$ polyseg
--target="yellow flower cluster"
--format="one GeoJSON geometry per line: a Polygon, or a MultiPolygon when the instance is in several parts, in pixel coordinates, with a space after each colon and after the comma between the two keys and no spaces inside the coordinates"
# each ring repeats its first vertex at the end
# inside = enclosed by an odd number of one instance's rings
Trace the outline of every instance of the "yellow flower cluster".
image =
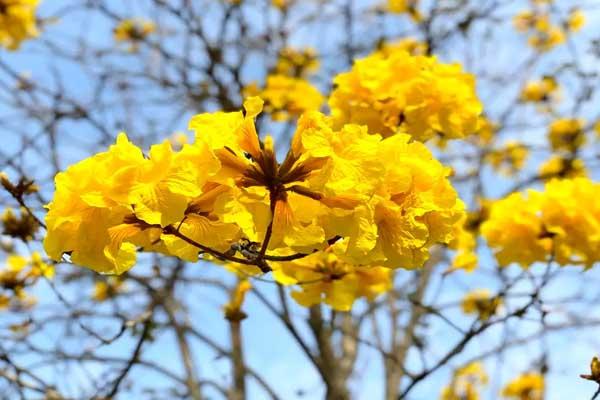
{"type": "Polygon", "coordinates": [[[503,266],[512,263],[520,263],[524,268],[536,262],[548,261],[551,254],[560,265],[582,264],[589,268],[600,259],[600,237],[597,232],[600,225],[600,206],[596,200],[600,194],[600,184],[593,182],[586,178],[573,178],[575,179],[552,180],[546,184],[543,192],[529,190],[527,194],[514,193],[492,205],[489,219],[483,223],[481,231],[489,246],[494,249],[497,260],[503,266]]]}
{"type": "Polygon", "coordinates": [[[440,64],[435,57],[415,56],[404,50],[391,51],[385,48],[363,59],[357,60],[350,71],[336,76],[334,80],[335,87],[329,100],[332,115],[338,127],[346,123],[356,123],[368,126],[370,131],[388,136],[398,132],[407,133],[417,140],[424,141],[436,135],[448,138],[460,138],[475,132],[478,126],[478,118],[482,111],[482,106],[475,92],[475,80],[473,76],[464,72],[459,64],[440,64]]]}
{"type": "Polygon", "coordinates": [[[54,268],[46,263],[38,252],[34,252],[28,257],[14,254],[7,257],[5,266],[0,271],[0,286],[3,290],[0,294],[0,308],[5,308],[11,305],[11,300],[15,306],[26,307],[35,304],[35,299],[27,295],[24,289],[29,286],[33,285],[41,277],[52,278],[54,275],[54,268]]]}
{"type": "Polygon", "coordinates": [[[564,150],[572,152],[581,147],[585,143],[584,128],[584,121],[580,119],[566,118],[556,120],[549,125],[548,136],[553,151],[564,150]]]}
{"type": "Polygon", "coordinates": [[[489,163],[495,170],[504,175],[511,176],[523,168],[528,158],[529,152],[525,145],[516,141],[507,141],[502,147],[489,151],[485,156],[485,161],[489,163]]]}
{"type": "Polygon", "coordinates": [[[466,314],[476,314],[480,320],[487,320],[497,312],[502,303],[501,298],[493,296],[489,290],[485,289],[477,289],[467,293],[461,303],[462,311],[466,314]]]}
{"type": "Polygon", "coordinates": [[[419,55],[426,55],[428,52],[428,44],[412,37],[405,37],[405,38],[392,42],[383,42],[379,47],[379,52],[384,55],[388,56],[396,52],[405,51],[414,56],[419,55]]]}
{"type": "Polygon", "coordinates": [[[571,10],[566,22],[567,29],[572,32],[577,32],[581,30],[585,24],[586,20],[585,14],[579,8],[575,8],[571,10]]]}
{"type": "Polygon", "coordinates": [[[480,400],[480,391],[488,382],[488,376],[483,367],[482,363],[478,362],[473,362],[465,366],[454,371],[452,379],[450,383],[442,389],[440,400],[480,400]]]}
{"type": "Polygon", "coordinates": [[[435,243],[447,243],[453,239],[453,227],[463,214],[463,206],[447,178],[449,171],[437,161],[423,143],[410,142],[410,136],[401,134],[384,139],[357,125],[347,125],[336,131],[331,119],[317,112],[305,114],[300,119],[288,153],[281,164],[276,158],[271,137],[260,140],[253,120],[262,110],[262,100],[250,97],[245,104],[245,112],[218,112],[197,115],[189,122],[197,140],[174,152],[169,141],[152,147],[147,157],[121,133],[109,150],[81,161],[56,176],[56,191],[46,216],[48,231],[43,245],[50,257],[59,261],[66,253],[72,262],[106,273],[122,273],[134,265],[138,249],[165,253],[191,261],[197,261],[199,251],[223,259],[264,267],[264,261],[286,261],[282,257],[324,249],[336,241],[336,256],[344,262],[359,265],[418,268],[427,260],[430,246],[435,243]]]}
{"type": "MultiPolygon", "coordinates": [[[[528,34],[528,42],[531,47],[541,52],[548,51],[565,42],[566,38],[565,30],[559,25],[554,24],[551,20],[549,13],[541,10],[527,10],[521,12],[514,17],[513,23],[517,31],[528,34]]],[[[574,27],[573,31],[580,28],[583,22],[580,16],[576,15],[567,24],[567,29],[574,27]]]]}
{"type": "Polygon", "coordinates": [[[141,18],[131,18],[120,21],[118,25],[114,28],[113,33],[114,40],[117,42],[126,42],[130,44],[129,51],[136,51],[139,43],[147,38],[148,36],[156,31],[156,26],[154,22],[141,18]]]}
{"type": "Polygon", "coordinates": [[[38,36],[38,32],[36,24],[36,10],[38,6],[39,0],[2,0],[0,3],[0,46],[10,50],[16,50],[24,40],[30,39],[38,36]]]}
{"type": "Polygon", "coordinates": [[[460,269],[470,272],[474,271],[477,268],[478,258],[476,251],[477,246],[475,232],[473,232],[469,224],[468,214],[464,214],[460,221],[454,226],[454,238],[448,245],[449,248],[456,250],[456,254],[452,261],[452,264],[448,272],[460,269]]]}
{"type": "Polygon", "coordinates": [[[20,239],[26,242],[32,240],[39,227],[37,220],[24,208],[20,208],[20,214],[16,215],[12,208],[7,208],[2,215],[1,218],[3,229],[2,233],[11,237],[20,239]]]}
{"type": "Polygon", "coordinates": [[[297,49],[290,47],[286,47],[280,50],[274,70],[277,74],[293,77],[304,77],[316,72],[319,68],[319,61],[315,50],[311,48],[297,49]]]}
{"type": "Polygon", "coordinates": [[[94,289],[91,297],[94,301],[99,302],[103,302],[109,299],[113,298],[120,293],[124,292],[126,288],[124,281],[118,277],[111,276],[104,280],[100,280],[96,281],[94,285],[94,289]]]}
{"type": "Polygon", "coordinates": [[[575,159],[562,157],[563,156],[554,155],[540,166],[539,171],[540,177],[545,180],[552,178],[566,178],[587,177],[587,172],[583,160],[576,158],[575,159]]]}
{"type": "Polygon", "coordinates": [[[553,77],[547,76],[540,78],[542,79],[527,82],[521,93],[520,99],[524,102],[547,102],[558,98],[559,87],[556,81],[553,77]]]}
{"type": "Polygon", "coordinates": [[[292,292],[292,297],[300,304],[307,307],[324,302],[339,311],[346,311],[350,310],[355,300],[360,297],[365,297],[371,301],[378,295],[389,290],[392,285],[392,269],[376,266],[357,266],[342,261],[335,253],[335,249],[339,245],[335,245],[325,250],[295,261],[274,264],[274,277],[280,283],[286,285],[297,285],[301,290],[292,292]]]}
{"type": "Polygon", "coordinates": [[[414,22],[420,22],[423,18],[421,14],[418,9],[419,0],[388,0],[387,8],[389,12],[399,14],[403,14],[405,13],[409,15],[414,22]]]}
{"type": "Polygon", "coordinates": [[[542,400],[544,393],[544,377],[538,373],[532,372],[526,373],[519,376],[505,386],[502,391],[502,396],[509,399],[518,400],[542,400]]]}
{"type": "Polygon", "coordinates": [[[274,121],[285,121],[298,117],[304,113],[310,111],[318,111],[323,103],[324,98],[317,88],[308,81],[302,78],[297,78],[281,74],[277,74],[267,76],[265,87],[260,88],[255,84],[248,85],[244,90],[245,96],[260,96],[265,102],[265,112],[270,114],[274,121]]]}

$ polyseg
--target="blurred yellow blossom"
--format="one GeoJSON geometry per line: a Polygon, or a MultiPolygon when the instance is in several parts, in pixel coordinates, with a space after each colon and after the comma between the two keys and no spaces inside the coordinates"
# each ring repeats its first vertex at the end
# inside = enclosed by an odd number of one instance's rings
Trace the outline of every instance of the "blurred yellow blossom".
{"type": "Polygon", "coordinates": [[[308,81],[304,79],[291,77],[284,75],[268,75],[264,88],[260,88],[253,84],[245,88],[245,94],[261,97],[265,101],[264,108],[265,112],[270,114],[274,121],[285,121],[299,116],[308,111],[318,111],[323,103],[324,99],[319,90],[308,81]]]}
{"type": "Polygon", "coordinates": [[[2,214],[1,219],[3,226],[3,231],[2,233],[11,237],[20,239],[26,242],[32,240],[35,234],[39,228],[39,224],[35,218],[26,209],[21,207],[19,215],[15,215],[15,212],[10,208],[5,209],[4,213],[2,214]]]}
{"type": "Polygon", "coordinates": [[[241,310],[246,294],[252,287],[251,283],[247,280],[240,280],[236,287],[231,293],[231,298],[229,303],[224,306],[224,314],[226,319],[232,321],[239,321],[246,318],[246,314],[241,310]]]}
{"type": "Polygon", "coordinates": [[[544,179],[556,178],[557,177],[564,178],[587,177],[587,172],[583,160],[579,159],[566,158],[558,155],[554,155],[540,166],[539,175],[544,179]]]}
{"type": "Polygon", "coordinates": [[[115,276],[111,276],[104,280],[98,280],[94,283],[94,287],[93,292],[91,297],[94,301],[99,302],[103,302],[114,297],[116,295],[123,292],[126,288],[123,279],[115,276]]]}
{"type": "Polygon", "coordinates": [[[529,151],[525,145],[516,141],[508,141],[501,147],[490,151],[486,154],[485,159],[495,170],[505,175],[510,176],[523,168],[529,155],[529,151]]]}
{"type": "Polygon", "coordinates": [[[440,396],[440,400],[480,400],[480,391],[487,385],[489,377],[485,371],[481,362],[473,362],[456,370],[453,373],[451,382],[443,388],[440,396]]]}
{"type": "Polygon", "coordinates": [[[502,391],[502,396],[508,399],[515,400],[543,400],[544,392],[544,377],[538,373],[534,372],[528,372],[519,376],[507,384],[502,391]]]}
{"type": "Polygon", "coordinates": [[[586,20],[585,15],[582,10],[578,8],[575,8],[571,10],[567,20],[567,27],[570,32],[576,32],[580,31],[585,24],[586,20]]]}
{"type": "Polygon", "coordinates": [[[501,298],[493,296],[488,289],[475,289],[466,294],[461,303],[462,311],[466,314],[476,314],[480,320],[487,320],[497,312],[502,302],[501,298]]]}
{"type": "Polygon", "coordinates": [[[548,136],[552,149],[556,151],[561,150],[574,151],[579,148],[585,143],[584,128],[584,122],[582,119],[566,118],[561,119],[557,119],[550,124],[548,131],[548,136]]]}
{"type": "Polygon", "coordinates": [[[558,97],[559,87],[555,79],[549,76],[546,76],[541,79],[527,82],[521,93],[520,98],[522,102],[544,102],[557,99],[558,97]]]}
{"type": "Polygon", "coordinates": [[[391,42],[384,41],[384,42],[380,44],[378,51],[381,54],[386,57],[388,57],[392,54],[399,51],[405,51],[414,56],[419,55],[427,55],[428,51],[428,45],[424,42],[412,37],[407,37],[391,42]]]}
{"type": "Polygon", "coordinates": [[[139,43],[145,40],[148,36],[156,31],[156,24],[149,20],[142,18],[130,18],[128,19],[124,19],[120,21],[113,31],[113,37],[116,42],[125,42],[129,44],[128,51],[135,52],[138,48],[139,43]]]}
{"type": "Polygon", "coordinates": [[[421,14],[418,9],[419,0],[388,0],[387,8],[389,12],[394,13],[401,14],[406,13],[416,22],[420,22],[423,18],[421,14]]]}
{"type": "Polygon", "coordinates": [[[36,23],[36,10],[40,0],[2,0],[0,3],[0,46],[10,50],[17,50],[24,40],[30,39],[38,36],[38,31],[36,23]]]}
{"type": "Polygon", "coordinates": [[[285,75],[291,77],[304,77],[316,72],[319,68],[319,60],[316,52],[314,49],[310,48],[297,49],[292,47],[285,47],[280,50],[275,68],[276,74],[285,75]]]}

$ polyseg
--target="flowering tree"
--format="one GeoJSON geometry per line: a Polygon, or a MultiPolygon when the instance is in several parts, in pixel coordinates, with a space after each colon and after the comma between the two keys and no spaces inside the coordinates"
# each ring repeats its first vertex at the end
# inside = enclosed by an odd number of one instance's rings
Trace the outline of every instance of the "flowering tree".
{"type": "Polygon", "coordinates": [[[598,292],[594,267],[600,260],[600,183],[596,183],[600,118],[595,106],[599,38],[593,36],[600,9],[592,0],[564,4],[553,0],[486,1],[350,0],[204,0],[76,1],[0,0],[0,100],[4,202],[1,283],[0,385],[7,398],[85,399],[134,398],[313,398],[458,399],[500,398],[524,400],[559,399],[574,393],[594,398],[600,395],[600,369],[593,345],[598,292]],[[577,347],[566,358],[564,342],[576,338],[577,347]]]}

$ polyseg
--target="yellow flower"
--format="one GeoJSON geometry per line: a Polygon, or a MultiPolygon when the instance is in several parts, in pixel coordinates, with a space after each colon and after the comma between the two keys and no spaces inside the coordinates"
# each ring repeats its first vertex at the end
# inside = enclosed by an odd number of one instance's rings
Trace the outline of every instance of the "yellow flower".
{"type": "Polygon", "coordinates": [[[519,376],[505,386],[502,391],[502,396],[509,399],[520,400],[542,400],[544,392],[544,377],[538,373],[532,372],[526,373],[519,376]]]}
{"type": "Polygon", "coordinates": [[[38,6],[39,0],[4,0],[0,2],[0,46],[4,47],[9,50],[16,50],[24,40],[30,39],[38,36],[38,32],[36,24],[36,10],[38,6]]]}
{"type": "Polygon", "coordinates": [[[375,194],[369,201],[368,209],[372,216],[357,209],[354,223],[345,222],[346,229],[353,229],[361,233],[356,240],[348,242],[348,254],[356,263],[369,262],[395,268],[420,268],[429,256],[429,246],[438,243],[448,243],[454,239],[454,228],[464,213],[464,206],[447,178],[450,171],[433,158],[426,146],[419,142],[410,142],[410,136],[403,134],[397,134],[382,141],[379,147],[378,157],[386,166],[375,194]],[[372,217],[375,223],[365,223],[372,217]]]}
{"type": "Polygon", "coordinates": [[[347,123],[355,123],[368,126],[370,132],[389,136],[398,132],[407,133],[417,140],[424,141],[436,135],[441,135],[447,138],[461,138],[476,131],[482,106],[475,92],[475,81],[472,75],[463,72],[461,66],[456,64],[441,64],[434,57],[414,56],[403,50],[396,51],[379,51],[365,58],[356,61],[351,71],[337,75],[334,80],[335,87],[329,99],[329,105],[337,127],[347,123]]]}
{"type": "Polygon", "coordinates": [[[499,307],[502,303],[501,298],[492,296],[489,290],[485,289],[476,289],[466,294],[462,301],[461,305],[462,309],[465,314],[476,314],[480,320],[487,320],[497,312],[499,307]]]}
{"type": "Polygon", "coordinates": [[[315,72],[319,69],[319,61],[315,50],[311,48],[297,49],[290,47],[284,47],[279,53],[275,69],[276,74],[292,77],[303,77],[311,74],[315,72]]]}
{"type": "Polygon", "coordinates": [[[576,158],[578,159],[565,158],[557,155],[553,156],[540,166],[539,173],[540,177],[546,180],[552,178],[564,178],[587,177],[587,172],[583,160],[576,158]]]}
{"type": "Polygon", "coordinates": [[[536,21],[534,30],[528,38],[528,42],[530,46],[542,52],[548,51],[556,46],[565,42],[565,34],[562,28],[551,23],[548,15],[543,15],[536,21]]]}
{"type": "Polygon", "coordinates": [[[342,135],[332,130],[327,119],[319,113],[309,113],[300,120],[289,151],[283,163],[279,164],[276,159],[272,139],[268,136],[261,145],[252,119],[261,111],[262,101],[256,97],[245,102],[246,113],[227,113],[205,114],[194,117],[190,126],[197,133],[197,140],[208,143],[222,163],[222,168],[216,180],[232,188],[232,192],[216,205],[218,212],[226,222],[237,223],[250,241],[262,241],[270,230],[269,249],[287,247],[309,251],[323,247],[326,242],[324,231],[318,220],[331,207],[350,209],[356,205],[357,200],[340,196],[350,195],[363,187],[372,187],[377,171],[361,170],[362,165],[378,164],[376,160],[375,147],[379,137],[368,135],[364,130],[353,136],[342,135]],[[356,174],[369,173],[368,178],[358,182],[356,174]]]}
{"type": "Polygon", "coordinates": [[[54,268],[43,260],[41,256],[38,252],[32,252],[30,256],[25,256],[14,254],[8,255],[4,268],[0,269],[0,287],[4,290],[0,295],[0,308],[7,308],[13,300],[15,305],[26,308],[35,305],[35,299],[25,293],[25,288],[34,285],[40,277],[52,278],[54,275],[54,268]]]}
{"type": "Polygon", "coordinates": [[[386,57],[387,57],[396,52],[401,51],[405,51],[414,56],[419,55],[426,55],[428,51],[428,44],[412,37],[407,37],[401,39],[394,42],[383,42],[379,47],[379,53],[386,57]]]}
{"type": "Polygon", "coordinates": [[[546,12],[542,12],[526,10],[516,15],[513,19],[513,23],[517,31],[528,34],[528,42],[530,46],[542,52],[548,51],[565,41],[565,32],[561,27],[553,24],[550,19],[550,15],[546,12]]]}
{"type": "Polygon", "coordinates": [[[582,146],[585,142],[585,138],[583,129],[584,121],[581,119],[570,119],[565,118],[561,119],[557,119],[549,125],[548,137],[553,150],[561,150],[574,151],[582,146]]]}
{"type": "Polygon", "coordinates": [[[388,0],[388,12],[400,14],[405,13],[409,14],[412,19],[416,22],[420,22],[423,18],[421,14],[417,9],[419,0],[388,0]]]}
{"type": "Polygon", "coordinates": [[[10,236],[14,238],[18,238],[26,242],[32,240],[39,227],[37,220],[24,208],[20,208],[20,215],[16,216],[14,212],[11,208],[7,208],[2,215],[1,218],[3,226],[3,234],[10,236]]]}
{"type": "Polygon", "coordinates": [[[578,8],[575,8],[571,10],[567,20],[567,29],[571,32],[576,32],[580,31],[585,24],[586,18],[584,13],[578,8]]]}
{"type": "Polygon", "coordinates": [[[349,311],[356,299],[363,297],[372,300],[377,296],[389,290],[392,285],[392,273],[390,269],[378,266],[360,266],[349,264],[341,260],[334,252],[342,247],[337,244],[323,251],[295,261],[278,263],[274,265],[274,278],[283,285],[297,285],[299,290],[292,292],[292,297],[300,304],[308,307],[323,302],[329,305],[334,309],[340,311],[349,311]]]}
{"type": "Polygon", "coordinates": [[[488,382],[488,377],[481,362],[473,362],[465,366],[454,371],[452,379],[450,383],[442,389],[440,400],[480,400],[479,392],[488,382]]]}
{"type": "Polygon", "coordinates": [[[100,280],[96,281],[94,285],[94,289],[91,297],[94,301],[99,302],[103,302],[111,298],[125,290],[125,285],[122,279],[115,277],[110,276],[105,280],[100,280]]]}
{"type": "MultiPolygon", "coordinates": [[[[202,196],[207,177],[218,170],[220,164],[205,145],[185,145],[179,153],[174,153],[168,140],[151,148],[149,158],[145,158],[140,149],[130,143],[124,134],[120,134],[116,143],[108,151],[83,160],[56,176],[56,190],[53,201],[47,206],[49,210],[46,216],[48,231],[44,243],[46,251],[52,259],[59,261],[64,253],[68,253],[72,262],[103,273],[120,274],[135,264],[137,246],[167,253],[170,246],[172,255],[185,250],[185,243],[168,235],[161,235],[163,228],[182,221],[188,212],[188,206],[191,201],[202,196]],[[168,243],[161,242],[166,238],[168,243]]],[[[190,217],[181,230],[197,230],[195,238],[199,236],[213,237],[218,235],[203,225],[195,226],[210,218],[209,213],[190,217]]],[[[216,222],[212,228],[221,228],[216,222]]]]}
{"type": "Polygon", "coordinates": [[[534,27],[537,19],[537,17],[531,10],[526,10],[519,13],[513,17],[513,24],[518,32],[526,32],[534,27]]]}
{"type": "Polygon", "coordinates": [[[229,303],[224,306],[224,314],[226,319],[232,321],[239,321],[246,318],[246,314],[241,310],[246,294],[252,287],[251,283],[247,280],[241,280],[231,294],[231,298],[229,303]]]}
{"type": "Polygon", "coordinates": [[[281,10],[285,10],[289,5],[290,0],[272,0],[272,6],[281,10]]]}
{"type": "Polygon", "coordinates": [[[529,190],[526,195],[516,192],[493,204],[489,219],[482,225],[481,232],[493,250],[500,265],[506,265],[515,262],[527,267],[533,263],[545,261],[553,254],[555,261],[561,265],[580,264],[590,267],[600,259],[600,238],[597,233],[600,225],[600,207],[595,199],[600,195],[600,184],[595,183],[586,178],[575,178],[560,180],[552,180],[546,184],[543,192],[529,190]]]}
{"type": "Polygon", "coordinates": [[[520,97],[522,102],[543,102],[552,100],[557,98],[559,88],[556,80],[552,77],[546,76],[539,80],[535,81],[529,81],[523,89],[520,97]]]}
{"type": "Polygon", "coordinates": [[[150,35],[156,31],[156,26],[154,22],[141,18],[131,18],[120,21],[113,31],[113,37],[116,42],[126,42],[130,44],[129,51],[134,52],[138,49],[139,43],[145,40],[150,35]]]}
{"type": "Polygon", "coordinates": [[[264,108],[265,112],[270,114],[274,121],[286,121],[309,111],[318,111],[325,100],[318,89],[304,79],[291,77],[286,75],[278,74],[276,75],[268,75],[265,88],[258,88],[255,84],[251,85],[245,89],[245,93],[261,97],[265,103],[264,108]]]}
{"type": "Polygon", "coordinates": [[[456,250],[456,254],[448,271],[449,272],[459,269],[463,269],[467,272],[472,272],[477,268],[478,258],[476,251],[477,244],[474,232],[470,230],[466,212],[461,219],[453,226],[454,238],[448,245],[449,248],[456,250]]]}
{"type": "Polygon", "coordinates": [[[474,136],[474,140],[481,145],[488,145],[493,142],[496,136],[498,129],[498,124],[491,121],[485,116],[480,116],[478,123],[478,128],[474,136]]]}
{"type": "Polygon", "coordinates": [[[493,150],[486,154],[485,159],[495,170],[505,175],[510,176],[523,168],[528,157],[529,152],[526,146],[516,141],[508,141],[503,147],[493,150]]]}

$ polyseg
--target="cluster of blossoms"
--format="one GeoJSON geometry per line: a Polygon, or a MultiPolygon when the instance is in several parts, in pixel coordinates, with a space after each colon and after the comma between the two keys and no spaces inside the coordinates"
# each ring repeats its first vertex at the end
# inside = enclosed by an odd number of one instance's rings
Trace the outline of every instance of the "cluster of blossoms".
{"type": "Polygon", "coordinates": [[[399,14],[408,14],[414,22],[420,22],[423,17],[419,11],[418,6],[419,0],[388,0],[387,9],[389,12],[399,14]]]}
{"type": "Polygon", "coordinates": [[[401,49],[390,51],[384,48],[363,59],[357,60],[350,71],[338,75],[334,80],[335,87],[329,99],[329,104],[336,126],[340,126],[346,123],[355,123],[368,126],[370,131],[387,136],[397,133],[407,133],[417,140],[423,141],[438,135],[447,138],[460,138],[476,132],[482,108],[481,104],[475,93],[475,79],[471,74],[465,73],[460,65],[439,63],[435,57],[425,56],[415,56],[401,49]]]}
{"type": "Polygon", "coordinates": [[[45,262],[39,253],[33,252],[29,257],[13,254],[8,256],[2,269],[0,269],[0,310],[12,306],[20,308],[31,306],[35,304],[35,298],[30,296],[26,293],[25,288],[34,285],[40,277],[52,278],[54,274],[54,268],[45,262]]]}
{"type": "Polygon", "coordinates": [[[98,280],[95,282],[93,291],[91,297],[93,301],[99,302],[103,302],[115,297],[117,295],[126,291],[126,286],[124,281],[120,277],[116,276],[110,276],[103,280],[98,280]]]}
{"type": "Polygon", "coordinates": [[[548,132],[548,139],[554,152],[562,150],[570,152],[574,152],[585,143],[584,128],[584,121],[580,119],[568,118],[561,119],[558,119],[550,124],[548,132]]]}
{"type": "Polygon", "coordinates": [[[488,383],[488,376],[480,362],[474,362],[454,371],[452,379],[448,385],[443,388],[440,396],[440,400],[480,400],[480,392],[488,383]]]}
{"type": "Polygon", "coordinates": [[[285,47],[280,50],[276,64],[274,68],[274,73],[296,77],[304,77],[312,74],[318,71],[320,64],[316,51],[314,49],[310,48],[297,49],[292,47],[285,47]]]}
{"type": "Polygon", "coordinates": [[[24,40],[37,37],[38,31],[36,21],[36,10],[38,6],[39,0],[0,0],[0,46],[10,50],[16,50],[24,40]]]}
{"type": "Polygon", "coordinates": [[[494,203],[491,207],[489,218],[482,224],[481,231],[489,246],[494,249],[497,260],[503,266],[512,263],[518,263],[525,268],[536,262],[548,261],[551,257],[561,265],[580,264],[590,267],[600,259],[600,237],[597,230],[600,225],[600,207],[596,200],[600,194],[600,184],[595,183],[586,178],[575,178],[560,180],[554,179],[547,183],[543,191],[530,190],[526,193],[514,193],[505,198],[494,203]]]}
{"type": "Polygon", "coordinates": [[[542,400],[544,396],[544,377],[538,373],[534,372],[528,372],[530,373],[525,373],[519,376],[505,386],[502,391],[502,396],[508,399],[515,400],[542,400]]]}
{"type": "Polygon", "coordinates": [[[540,103],[553,101],[558,99],[560,90],[560,88],[554,77],[546,76],[538,80],[533,80],[526,83],[521,92],[520,100],[524,102],[540,103]]]}
{"type": "Polygon", "coordinates": [[[510,140],[505,143],[500,147],[493,149],[486,153],[485,157],[485,161],[491,165],[493,169],[504,175],[509,176],[513,175],[524,167],[528,157],[529,153],[527,146],[518,141],[510,140]]]}
{"type": "Polygon", "coordinates": [[[311,84],[307,77],[317,71],[319,67],[319,62],[315,52],[310,49],[299,50],[289,47],[280,50],[276,64],[268,74],[265,82],[262,86],[255,82],[251,83],[244,88],[245,97],[258,96],[264,100],[264,110],[275,121],[286,121],[297,118],[308,111],[319,111],[325,100],[323,96],[315,86],[311,84]]]}
{"type": "Polygon", "coordinates": [[[341,260],[335,253],[337,248],[342,248],[337,243],[322,251],[298,260],[274,264],[274,277],[280,283],[286,285],[294,285],[300,283],[299,290],[294,291],[290,294],[299,304],[309,307],[323,302],[340,311],[349,311],[356,298],[365,297],[371,300],[378,295],[387,291],[392,287],[392,269],[378,266],[359,266],[350,264],[341,260]]]}
{"type": "Polygon", "coordinates": [[[529,45],[540,52],[548,51],[565,42],[567,34],[574,33],[580,30],[585,23],[585,17],[581,10],[575,8],[571,10],[565,21],[561,24],[553,23],[549,11],[543,7],[537,7],[533,9],[522,11],[514,17],[513,23],[517,31],[527,34],[529,45]]]}
{"type": "Polygon", "coordinates": [[[428,247],[435,243],[449,243],[453,238],[455,225],[463,216],[463,206],[447,178],[449,170],[433,158],[426,146],[403,133],[386,138],[368,132],[367,127],[349,124],[336,129],[331,118],[316,112],[305,113],[300,119],[288,153],[282,163],[276,160],[273,141],[269,136],[260,141],[253,121],[262,109],[262,100],[250,97],[245,104],[245,112],[220,112],[197,115],[189,123],[196,136],[195,142],[174,151],[169,141],[152,146],[147,157],[121,133],[109,150],[79,162],[56,176],[56,191],[45,218],[48,230],[44,245],[50,257],[58,261],[67,253],[71,261],[103,273],[119,274],[133,267],[138,249],[168,254],[190,261],[197,261],[200,253],[224,260],[259,266],[263,271],[276,270],[275,277],[285,283],[298,282],[318,276],[324,280],[320,285],[302,287],[306,294],[295,296],[304,304],[312,303],[324,293],[324,300],[341,309],[347,309],[356,296],[373,296],[389,287],[389,275],[380,268],[418,268],[428,259],[428,247]],[[327,295],[337,279],[349,284],[340,295],[327,295]],[[314,263],[312,273],[301,271],[304,262],[314,263]],[[351,289],[358,276],[362,277],[361,288],[351,289]],[[318,250],[327,250],[311,259],[305,256],[318,250]]]}
{"type": "Polygon", "coordinates": [[[139,43],[145,40],[150,35],[156,31],[156,26],[154,22],[143,18],[131,18],[120,21],[113,31],[113,36],[115,41],[129,44],[128,50],[134,52],[138,49],[139,43]]]}
{"type": "Polygon", "coordinates": [[[583,160],[577,158],[565,157],[557,155],[554,155],[541,165],[539,169],[539,175],[542,180],[547,180],[555,177],[566,178],[587,177],[587,171],[583,160]]]}
{"type": "Polygon", "coordinates": [[[481,320],[486,320],[497,313],[502,303],[502,299],[499,297],[493,296],[488,289],[477,289],[467,293],[461,303],[462,311],[466,314],[474,314],[481,320]]]}
{"type": "Polygon", "coordinates": [[[250,84],[243,89],[246,96],[260,96],[265,102],[265,112],[269,114],[274,121],[286,121],[299,116],[309,111],[318,111],[323,103],[324,98],[317,88],[306,79],[293,77],[281,74],[268,75],[264,87],[260,87],[255,83],[250,84]]]}

